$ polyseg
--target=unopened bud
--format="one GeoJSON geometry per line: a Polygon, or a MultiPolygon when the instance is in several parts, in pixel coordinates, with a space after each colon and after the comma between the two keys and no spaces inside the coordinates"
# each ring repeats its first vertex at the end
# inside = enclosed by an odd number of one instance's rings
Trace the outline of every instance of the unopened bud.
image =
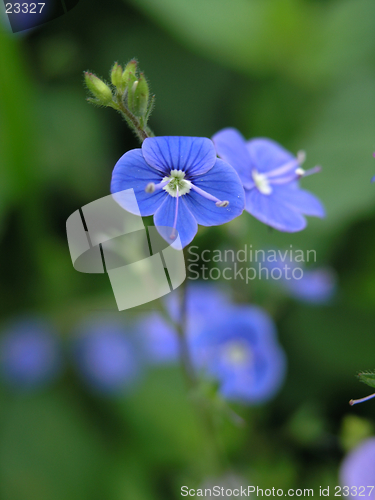
{"type": "Polygon", "coordinates": [[[111,81],[114,86],[120,90],[124,90],[125,89],[125,85],[123,85],[122,78],[123,71],[121,65],[120,65],[116,62],[115,61],[113,68],[112,66],[111,75],[111,81]]]}
{"type": "Polygon", "coordinates": [[[109,86],[106,84],[94,74],[87,72],[85,74],[85,79],[86,85],[89,90],[98,100],[102,104],[109,104],[112,100],[112,92],[109,86]]]}
{"type": "Polygon", "coordinates": [[[135,80],[135,77],[137,69],[137,61],[135,60],[131,60],[126,66],[122,74],[122,84],[123,82],[125,89],[128,85],[130,75],[133,75],[135,80]]]}
{"type": "Polygon", "coordinates": [[[143,116],[147,113],[149,98],[149,88],[146,80],[143,73],[141,73],[135,89],[134,90],[134,111],[137,116],[143,116]]]}

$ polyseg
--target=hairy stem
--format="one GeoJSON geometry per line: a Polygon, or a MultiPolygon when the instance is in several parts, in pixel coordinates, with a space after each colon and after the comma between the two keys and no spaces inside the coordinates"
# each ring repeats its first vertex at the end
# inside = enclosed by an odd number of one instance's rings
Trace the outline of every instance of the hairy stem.
{"type": "Polygon", "coordinates": [[[149,137],[154,137],[154,134],[148,126],[144,126],[140,119],[136,116],[125,106],[121,95],[119,93],[116,100],[117,107],[116,108],[121,114],[129,126],[136,134],[141,143],[142,144],[145,139],[149,137]]]}

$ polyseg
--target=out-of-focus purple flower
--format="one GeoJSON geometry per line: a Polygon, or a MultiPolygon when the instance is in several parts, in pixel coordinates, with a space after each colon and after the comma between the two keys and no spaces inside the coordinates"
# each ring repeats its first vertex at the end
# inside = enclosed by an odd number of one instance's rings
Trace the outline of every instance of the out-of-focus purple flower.
{"type": "MultiPolygon", "coordinates": [[[[226,399],[251,404],[257,404],[268,400],[278,391],[284,379],[286,364],[284,352],[277,342],[276,329],[272,320],[262,309],[252,306],[234,306],[229,303],[226,294],[212,286],[199,283],[189,286],[187,293],[187,338],[191,356],[196,369],[217,380],[219,384],[221,393],[226,399]]],[[[177,332],[168,322],[156,314],[149,317],[139,329],[143,339],[148,356],[153,362],[166,362],[176,361],[178,357],[177,332]]],[[[178,321],[178,300],[173,296],[167,307],[173,313],[174,319],[178,321]]]]}
{"type": "Polygon", "coordinates": [[[303,170],[301,166],[304,160],[304,153],[299,153],[296,157],[272,140],[263,138],[253,139],[247,142],[237,130],[232,128],[226,128],[216,134],[212,138],[219,156],[235,168],[241,179],[245,188],[246,202],[245,209],[262,222],[281,231],[288,232],[300,231],[306,227],[306,219],[303,215],[321,217],[325,216],[324,208],[319,200],[315,196],[299,187],[298,179],[319,171],[318,166],[308,171],[303,170]]]}
{"type": "Polygon", "coordinates": [[[371,437],[362,442],[347,455],[341,465],[340,470],[340,482],[343,487],[347,486],[352,497],[356,497],[360,493],[367,498],[375,499],[375,488],[369,488],[375,484],[375,437],[371,437]],[[361,487],[365,489],[360,492],[361,487]]]}
{"type": "MultiPolygon", "coordinates": [[[[178,361],[179,353],[179,349],[177,335],[174,327],[169,322],[158,313],[153,313],[146,316],[139,322],[138,329],[141,340],[148,360],[154,363],[173,363],[178,361]]],[[[203,324],[207,323],[207,318],[214,317],[218,309],[222,309],[228,306],[228,298],[225,292],[220,287],[209,284],[204,284],[197,282],[189,284],[186,303],[186,311],[187,329],[189,341],[191,341],[194,336],[203,324]]],[[[181,304],[180,303],[180,290],[176,290],[167,296],[165,300],[165,305],[168,312],[174,321],[179,321],[181,304]]]]}
{"type": "Polygon", "coordinates": [[[175,363],[178,359],[178,342],[176,330],[160,314],[155,312],[144,317],[139,323],[137,329],[142,344],[142,348],[148,361],[156,364],[175,363]]]}
{"type": "Polygon", "coordinates": [[[34,318],[25,318],[14,322],[4,331],[0,340],[0,358],[1,374],[4,381],[7,385],[15,389],[24,390],[30,390],[47,384],[53,380],[59,372],[61,367],[61,355],[59,342],[56,334],[52,327],[42,320],[34,318]]]}
{"type": "MultiPolygon", "coordinates": [[[[129,151],[117,162],[112,175],[111,191],[118,203],[125,209],[135,214],[134,209],[120,197],[116,197],[116,193],[133,187],[142,217],[154,214],[155,227],[169,227],[177,230],[183,247],[190,243],[197,232],[198,224],[205,226],[221,225],[233,219],[241,214],[245,206],[244,190],[235,169],[217,157],[212,141],[206,138],[184,137],[172,137],[149,137],[142,143],[142,148],[129,151]]],[[[169,238],[173,239],[173,231],[169,238]]]]}
{"type": "Polygon", "coordinates": [[[225,310],[218,310],[215,318],[207,318],[207,323],[192,343],[192,353],[195,364],[219,382],[219,391],[226,400],[241,402],[245,404],[257,404],[270,400],[277,392],[283,383],[286,371],[286,358],[283,350],[277,340],[276,328],[272,320],[264,310],[255,306],[233,306],[225,310]]]}
{"type": "Polygon", "coordinates": [[[337,288],[337,283],[336,276],[333,270],[327,267],[325,268],[307,269],[303,270],[303,277],[299,280],[293,279],[284,284],[290,292],[297,300],[313,304],[324,304],[330,301],[333,297],[337,288]]]}
{"type": "Polygon", "coordinates": [[[304,266],[303,262],[292,261],[284,255],[284,259],[278,258],[273,261],[265,261],[265,265],[268,269],[270,273],[270,280],[277,282],[294,298],[299,301],[314,304],[324,304],[329,302],[333,297],[337,289],[337,278],[333,269],[326,267],[307,269],[304,266]]]}
{"type": "Polygon", "coordinates": [[[132,387],[139,375],[140,366],[138,357],[132,341],[124,327],[119,323],[111,319],[102,318],[94,320],[87,321],[78,328],[78,335],[74,342],[74,350],[76,366],[84,381],[93,389],[99,392],[112,394],[124,392],[132,387]]]}

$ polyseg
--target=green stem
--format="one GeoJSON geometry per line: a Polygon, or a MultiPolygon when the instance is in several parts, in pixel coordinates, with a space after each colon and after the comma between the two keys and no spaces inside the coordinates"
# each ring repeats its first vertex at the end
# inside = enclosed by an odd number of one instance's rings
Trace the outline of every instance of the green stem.
{"type": "Polygon", "coordinates": [[[129,126],[136,134],[141,143],[142,144],[145,139],[150,137],[154,137],[154,134],[148,126],[144,126],[141,122],[139,118],[132,113],[124,104],[122,96],[123,95],[117,94],[116,104],[117,104],[116,108],[121,114],[129,126]]]}
{"type": "Polygon", "coordinates": [[[205,466],[211,474],[217,474],[220,470],[224,461],[224,451],[217,437],[217,429],[213,405],[211,401],[204,396],[201,391],[200,382],[195,372],[194,366],[191,359],[186,333],[187,319],[187,279],[179,289],[180,293],[180,321],[175,324],[178,335],[180,358],[182,368],[190,394],[190,398],[194,407],[196,413],[202,425],[205,441],[205,455],[207,458],[207,463],[205,460],[205,466]]]}

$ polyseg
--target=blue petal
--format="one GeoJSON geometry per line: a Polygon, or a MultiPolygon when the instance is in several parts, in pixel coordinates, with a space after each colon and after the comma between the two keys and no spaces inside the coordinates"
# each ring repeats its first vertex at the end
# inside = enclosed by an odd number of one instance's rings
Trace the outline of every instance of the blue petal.
{"type": "Polygon", "coordinates": [[[235,128],[225,128],[212,137],[218,156],[231,165],[238,173],[245,187],[249,189],[254,186],[254,184],[251,173],[252,167],[251,159],[246,142],[242,135],[235,128]]]}
{"type": "Polygon", "coordinates": [[[211,140],[206,138],[167,136],[165,137],[159,137],[147,138],[142,145],[142,153],[147,163],[164,174],[169,176],[172,169],[181,170],[187,173],[189,176],[200,175],[210,170],[216,162],[216,154],[215,149],[211,140]]]}
{"type": "MultiPolygon", "coordinates": [[[[163,190],[156,191],[152,194],[144,192],[148,183],[153,182],[156,184],[162,181],[163,175],[148,165],[144,160],[141,149],[134,149],[123,155],[116,164],[112,174],[111,189],[112,194],[131,188],[133,189],[138,203],[141,216],[153,215],[168,194],[163,190]]],[[[138,214],[139,212],[135,211],[134,207],[127,203],[116,199],[117,202],[127,211],[138,214]]]]}
{"type": "Polygon", "coordinates": [[[306,228],[306,220],[299,212],[293,209],[274,198],[273,193],[270,195],[264,195],[255,188],[246,193],[246,210],[251,214],[262,222],[280,231],[289,232],[296,232],[306,228]]]}
{"type": "Polygon", "coordinates": [[[295,160],[297,158],[273,140],[262,138],[256,138],[247,142],[247,147],[251,160],[253,169],[254,168],[261,173],[266,173],[291,161],[295,160]]]}
{"type": "MultiPolygon", "coordinates": [[[[228,302],[228,296],[222,284],[216,282],[215,284],[198,281],[192,281],[187,288],[187,297],[186,301],[187,319],[189,334],[195,335],[199,325],[205,322],[207,318],[212,315],[216,316],[218,311],[223,312],[228,302]]],[[[179,289],[167,295],[166,306],[170,315],[176,322],[180,321],[181,308],[180,305],[180,296],[179,289]]],[[[188,250],[189,255],[196,257],[189,259],[191,263],[195,262],[197,254],[193,249],[197,250],[199,246],[190,246],[188,250]]]]}
{"type": "Polygon", "coordinates": [[[319,199],[309,192],[299,188],[298,183],[292,183],[278,186],[272,185],[273,192],[272,195],[274,199],[305,215],[318,217],[322,218],[325,217],[325,210],[319,199]]]}
{"type": "Polygon", "coordinates": [[[246,369],[233,371],[231,374],[222,374],[220,391],[224,398],[232,401],[236,401],[244,403],[257,404],[263,403],[271,399],[279,390],[284,381],[286,372],[286,357],[283,350],[276,344],[270,345],[259,350],[253,352],[254,359],[253,364],[246,369]]]}
{"type": "Polygon", "coordinates": [[[298,280],[294,279],[287,281],[284,283],[297,300],[314,304],[323,304],[328,302],[334,295],[337,286],[336,277],[333,271],[328,268],[318,268],[320,269],[304,270],[302,278],[298,280]]]}
{"type": "Polygon", "coordinates": [[[260,307],[236,306],[231,308],[218,309],[215,315],[193,341],[192,355],[197,367],[204,367],[208,373],[217,378],[220,384],[220,392],[226,399],[255,404],[268,400],[277,392],[284,380],[286,369],[286,358],[282,348],[278,345],[276,328],[271,318],[260,307]],[[239,342],[247,344],[252,355],[248,363],[240,365],[231,364],[223,355],[226,345],[231,342],[239,342]]]}
{"type": "Polygon", "coordinates": [[[174,329],[166,320],[156,313],[152,313],[141,321],[138,325],[138,328],[146,355],[149,361],[156,364],[167,363],[174,363],[178,361],[179,353],[178,338],[174,329]]]}
{"type": "MultiPolygon", "coordinates": [[[[183,199],[185,197],[179,197],[178,212],[176,230],[177,230],[181,241],[182,247],[184,247],[192,241],[198,229],[197,222],[187,207],[183,199]]],[[[168,195],[164,202],[155,213],[154,218],[155,227],[162,227],[160,228],[168,227],[173,228],[175,217],[177,198],[168,195]]],[[[164,230],[162,229],[161,233],[163,237],[164,230]]]]}
{"type": "Polygon", "coordinates": [[[229,221],[240,215],[243,211],[245,203],[245,195],[243,187],[239,177],[235,170],[230,165],[219,159],[218,158],[213,168],[207,174],[194,178],[193,184],[222,201],[227,200],[230,204],[226,207],[217,207],[214,202],[209,200],[192,190],[188,194],[183,197],[189,209],[199,224],[206,226],[220,225],[229,221]]]}

